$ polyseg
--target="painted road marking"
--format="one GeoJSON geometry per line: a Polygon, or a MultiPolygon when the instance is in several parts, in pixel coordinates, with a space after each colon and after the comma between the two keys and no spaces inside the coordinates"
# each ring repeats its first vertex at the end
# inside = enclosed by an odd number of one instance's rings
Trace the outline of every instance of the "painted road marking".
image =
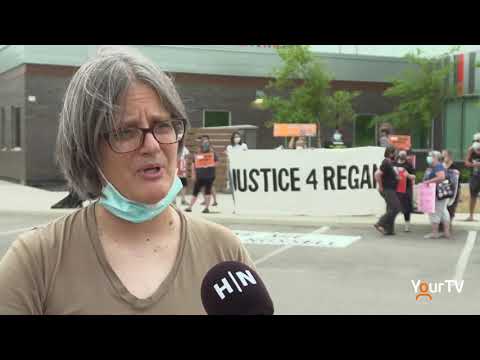
{"type": "MultiPolygon", "coordinates": [[[[279,249],[275,250],[254,262],[255,265],[258,265],[275,256],[295,246],[296,245],[285,245],[279,249]]],[[[327,226],[322,226],[321,228],[314,231],[309,234],[317,234],[317,236],[331,229],[327,226]]],[[[248,236],[250,238],[255,237],[255,234],[250,234],[254,232],[252,230],[248,236]]],[[[263,241],[265,239],[264,235],[266,234],[262,233],[261,236],[263,241]]],[[[294,234],[294,238],[299,238],[295,235],[306,235],[304,234],[294,234]]],[[[280,234],[282,233],[278,233],[276,234],[280,234]]]]}
{"type": "Polygon", "coordinates": [[[361,236],[329,235],[331,234],[323,234],[330,229],[326,226],[325,226],[310,233],[292,233],[270,232],[247,231],[237,230],[233,231],[240,239],[243,243],[257,245],[292,246],[306,246],[319,247],[344,248],[361,239],[361,236]]]}
{"type": "Polygon", "coordinates": [[[284,246],[274,251],[255,261],[254,263],[257,267],[260,263],[262,263],[276,255],[277,255],[293,247],[295,245],[286,245],[288,246],[284,246]]]}
{"type": "Polygon", "coordinates": [[[469,258],[474,247],[477,236],[477,231],[469,231],[466,242],[458,261],[456,266],[455,275],[454,279],[458,281],[464,280],[463,279],[464,274],[467,267],[469,258]]]}

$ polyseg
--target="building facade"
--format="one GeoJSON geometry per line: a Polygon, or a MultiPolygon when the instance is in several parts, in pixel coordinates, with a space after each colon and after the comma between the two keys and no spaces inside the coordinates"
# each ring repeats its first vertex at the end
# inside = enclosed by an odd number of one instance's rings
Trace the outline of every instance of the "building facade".
{"type": "Polygon", "coordinates": [[[453,70],[448,79],[448,85],[453,91],[453,95],[446,103],[442,121],[439,125],[438,133],[444,136],[439,136],[442,140],[442,146],[449,149],[453,152],[455,159],[460,160],[466,156],[467,149],[471,145],[474,133],[480,132],[480,49],[479,51],[453,56],[451,60],[453,63],[453,70]]]}
{"type": "MultiPolygon", "coordinates": [[[[35,186],[51,183],[62,183],[63,179],[55,164],[55,141],[57,133],[58,119],[64,94],[70,80],[80,65],[96,52],[96,46],[78,45],[51,46],[31,45],[0,45],[0,178],[35,186]]],[[[259,91],[263,90],[269,81],[273,69],[282,64],[273,46],[227,46],[149,45],[151,46],[134,46],[172,75],[185,105],[193,128],[250,125],[257,127],[255,146],[261,149],[273,148],[283,143],[283,139],[273,137],[273,130],[264,125],[266,121],[271,120],[271,113],[257,109],[251,106],[259,91]]],[[[371,117],[391,111],[394,105],[393,101],[381,95],[391,84],[391,79],[399,77],[410,65],[400,58],[337,54],[316,54],[325,64],[334,79],[331,84],[332,91],[340,90],[361,91],[361,95],[355,100],[354,107],[359,115],[353,125],[343,130],[345,142],[351,146],[374,145],[377,137],[376,129],[368,126],[371,117]]],[[[334,129],[321,129],[328,138],[334,129]]]]}

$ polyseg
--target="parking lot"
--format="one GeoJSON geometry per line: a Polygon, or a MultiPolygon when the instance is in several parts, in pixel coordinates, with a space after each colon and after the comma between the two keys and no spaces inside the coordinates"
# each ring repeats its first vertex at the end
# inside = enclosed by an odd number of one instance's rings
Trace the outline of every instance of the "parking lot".
{"type": "MultiPolygon", "coordinates": [[[[423,239],[424,235],[430,230],[428,225],[414,225],[411,233],[404,233],[401,224],[397,228],[397,236],[382,237],[371,226],[342,224],[319,226],[289,226],[258,224],[231,224],[222,222],[237,233],[244,242],[272,296],[277,314],[480,314],[480,289],[477,284],[480,278],[480,249],[478,243],[478,232],[474,230],[457,228],[452,239],[423,239]],[[449,293],[446,286],[436,293],[431,289],[432,301],[417,301],[412,281],[424,280],[432,284],[456,279],[464,281],[460,294],[455,288],[449,293]]],[[[20,231],[34,225],[43,224],[59,216],[54,214],[3,214],[0,218],[0,256],[2,256],[20,231]]]]}

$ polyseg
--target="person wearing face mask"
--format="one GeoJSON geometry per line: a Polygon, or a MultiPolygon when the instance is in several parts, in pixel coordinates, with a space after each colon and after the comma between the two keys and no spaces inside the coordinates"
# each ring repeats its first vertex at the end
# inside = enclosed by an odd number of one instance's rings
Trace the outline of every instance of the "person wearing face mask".
{"type": "Polygon", "coordinates": [[[300,150],[305,149],[307,148],[306,144],[306,140],[304,136],[300,136],[298,137],[292,137],[289,142],[288,148],[291,149],[300,150]]]}
{"type": "MultiPolygon", "coordinates": [[[[429,215],[430,222],[432,226],[432,233],[426,235],[425,238],[429,239],[430,238],[438,239],[440,237],[439,230],[439,224],[442,223],[444,232],[444,237],[450,238],[450,215],[447,209],[449,199],[438,200],[438,196],[435,200],[435,212],[429,215]]],[[[443,159],[442,154],[438,151],[431,151],[426,160],[429,167],[425,173],[424,178],[424,184],[436,184],[437,186],[446,179],[446,170],[443,164],[443,159]]]]}
{"type": "Polygon", "coordinates": [[[399,151],[394,167],[396,168],[400,178],[396,189],[398,197],[402,206],[402,211],[404,215],[405,225],[405,232],[410,232],[410,224],[411,214],[413,211],[413,207],[412,203],[413,199],[413,186],[415,178],[415,170],[411,164],[407,160],[407,152],[403,150],[399,151]]]}
{"type": "Polygon", "coordinates": [[[390,144],[389,139],[389,130],[384,128],[380,130],[380,136],[378,142],[378,146],[385,147],[385,148],[390,144]]]}
{"type": "MultiPolygon", "coordinates": [[[[228,160],[231,153],[238,151],[246,151],[249,149],[248,148],[247,144],[242,141],[242,138],[240,132],[236,131],[231,134],[230,144],[226,147],[226,148],[225,152],[228,160]]],[[[228,187],[233,190],[233,186],[230,175],[230,166],[228,161],[227,165],[228,181],[228,187]]],[[[233,196],[233,191],[232,194],[233,196]]]]}
{"type": "Polygon", "coordinates": [[[189,207],[184,211],[191,212],[193,207],[202,188],[205,188],[204,197],[205,195],[205,207],[202,213],[209,213],[210,198],[212,194],[212,190],[215,179],[215,170],[219,163],[218,157],[211,147],[209,136],[204,134],[201,138],[201,143],[198,152],[194,156],[194,160],[192,163],[192,176],[195,183],[194,184],[193,195],[189,207]],[[207,162],[203,160],[210,159],[211,161],[207,162]]]}
{"type": "Polygon", "coordinates": [[[469,183],[470,195],[470,203],[469,210],[470,214],[466,221],[474,221],[474,214],[478,196],[480,192],[480,133],[475,133],[472,145],[468,150],[465,159],[464,163],[466,167],[471,169],[471,175],[469,183]]]}
{"type": "Polygon", "coordinates": [[[394,168],[395,155],[396,149],[390,145],[385,148],[384,159],[379,169],[375,174],[375,178],[377,182],[379,191],[386,203],[386,212],[374,226],[378,231],[385,235],[395,235],[394,226],[396,217],[402,208],[396,191],[399,178],[394,168]]]}
{"type": "Polygon", "coordinates": [[[339,129],[337,127],[333,135],[332,136],[332,143],[330,147],[333,149],[345,148],[346,147],[343,141],[343,136],[339,129]]]}
{"type": "Polygon", "coordinates": [[[231,136],[230,143],[226,148],[226,152],[227,156],[232,152],[237,151],[244,151],[248,150],[248,148],[247,144],[242,141],[242,139],[241,135],[238,131],[234,131],[231,136]]]}
{"type": "Polygon", "coordinates": [[[177,163],[189,125],[186,110],[171,78],[135,49],[120,47],[100,47],[98,53],[79,67],[68,85],[60,114],[56,154],[58,163],[71,188],[81,197],[94,202],[70,214],[20,234],[0,261],[0,315],[182,315],[206,315],[200,295],[202,281],[209,270],[219,263],[227,261],[240,262],[256,269],[241,241],[228,228],[188,215],[172,204],[183,186],[177,174],[177,163]]]}

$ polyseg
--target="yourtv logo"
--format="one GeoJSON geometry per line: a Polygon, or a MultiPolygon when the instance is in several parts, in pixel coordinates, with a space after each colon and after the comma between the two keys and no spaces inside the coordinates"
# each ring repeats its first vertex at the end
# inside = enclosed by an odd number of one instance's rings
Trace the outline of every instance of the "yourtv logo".
{"type": "Polygon", "coordinates": [[[221,284],[223,285],[215,284],[213,286],[221,300],[225,299],[226,295],[225,294],[225,290],[229,294],[235,293],[234,286],[238,292],[242,293],[243,291],[242,286],[246,287],[250,284],[254,285],[258,284],[256,280],[249,270],[245,270],[244,272],[238,271],[234,274],[230,271],[228,271],[228,275],[230,280],[231,280],[234,287],[232,286],[226,277],[221,279],[221,284]]]}
{"type": "Polygon", "coordinates": [[[462,292],[464,283],[464,280],[459,281],[457,280],[446,280],[442,282],[428,282],[424,280],[416,280],[418,281],[411,280],[412,285],[414,290],[416,294],[415,298],[417,302],[432,302],[433,298],[433,294],[439,294],[445,291],[449,293],[454,293],[455,289],[458,294],[462,292]]]}

